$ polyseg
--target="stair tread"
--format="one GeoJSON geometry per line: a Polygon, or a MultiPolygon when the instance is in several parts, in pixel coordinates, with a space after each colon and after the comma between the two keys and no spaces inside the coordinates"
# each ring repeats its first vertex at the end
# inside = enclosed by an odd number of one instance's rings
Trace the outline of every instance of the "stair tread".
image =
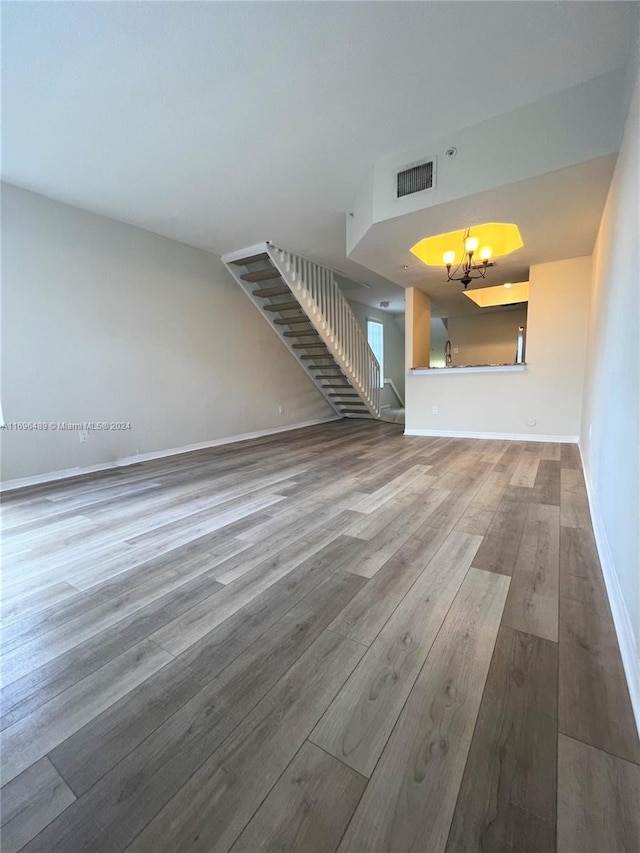
{"type": "Polygon", "coordinates": [[[248,282],[257,282],[277,278],[281,277],[279,272],[275,267],[270,267],[265,269],[257,270],[242,274],[241,279],[248,282]]]}
{"type": "Polygon", "coordinates": [[[288,337],[296,337],[318,336],[319,334],[316,330],[312,329],[308,330],[303,330],[283,332],[283,336],[288,337]]]}
{"type": "MultiPolygon", "coordinates": [[[[354,398],[358,398],[358,393],[346,393],[332,392],[328,392],[327,396],[336,398],[345,399],[354,398]]],[[[340,401],[337,399],[336,402],[340,401]]]]}
{"type": "MultiPolygon", "coordinates": [[[[347,388],[351,386],[347,385],[329,384],[323,384],[323,386],[321,387],[328,388],[347,388]]],[[[322,379],[324,377],[318,377],[318,379],[322,379]]]]}
{"type": "Polygon", "coordinates": [[[232,264],[238,266],[245,266],[251,263],[269,259],[269,253],[263,252],[258,254],[235,260],[230,262],[232,264]]]}
{"type": "MultiPolygon", "coordinates": [[[[303,355],[299,358],[309,360],[313,359],[324,358],[330,359],[332,362],[334,357],[330,354],[325,355],[319,354],[315,354],[317,355],[303,355]]],[[[327,365],[330,366],[332,365],[327,365]]]]}
{"type": "Polygon", "coordinates": [[[288,318],[276,318],[273,322],[278,325],[296,325],[302,323],[310,323],[309,319],[303,315],[299,317],[288,318]]]}
{"type": "Polygon", "coordinates": [[[281,303],[276,303],[269,305],[263,306],[263,310],[268,311],[274,311],[276,312],[292,310],[300,310],[300,305],[296,302],[285,302],[281,303]]]}
{"type": "Polygon", "coordinates": [[[273,297],[281,295],[289,295],[291,292],[288,287],[273,287],[269,288],[260,288],[252,291],[252,295],[256,297],[262,298],[266,298],[273,297]]]}
{"type": "Polygon", "coordinates": [[[314,343],[292,344],[292,348],[299,349],[312,349],[321,348],[326,349],[326,345],[320,342],[318,343],[314,343]]]}

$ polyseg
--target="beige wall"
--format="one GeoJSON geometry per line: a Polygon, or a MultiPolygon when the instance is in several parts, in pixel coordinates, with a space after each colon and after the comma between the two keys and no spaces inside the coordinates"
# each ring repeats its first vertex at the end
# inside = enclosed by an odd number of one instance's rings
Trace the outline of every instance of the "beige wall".
{"type": "Polygon", "coordinates": [[[3,184],[2,205],[2,408],[5,421],[130,421],[131,431],[90,433],[85,444],[73,432],[2,432],[2,480],[106,463],[129,457],[333,416],[330,407],[214,255],[90,213],[3,184]]]}
{"type": "Polygon", "coordinates": [[[509,310],[449,318],[448,325],[449,338],[452,346],[452,365],[510,364],[515,361],[519,326],[527,324],[527,306],[509,310]]]}
{"type": "Polygon", "coordinates": [[[637,719],[640,725],[640,348],[640,251],[639,247],[640,103],[640,77],[636,71],[635,91],[616,168],[603,215],[594,254],[594,269],[589,330],[589,349],[584,390],[584,411],[580,441],[600,554],[637,719]]]}
{"type": "Polygon", "coordinates": [[[425,434],[454,432],[567,437],[575,440],[580,430],[588,310],[591,276],[591,257],[584,257],[559,262],[537,265],[531,267],[527,328],[527,366],[523,372],[466,374],[443,370],[425,374],[408,374],[406,382],[406,425],[408,434],[425,434]],[[439,410],[433,415],[433,407],[439,410]]]}

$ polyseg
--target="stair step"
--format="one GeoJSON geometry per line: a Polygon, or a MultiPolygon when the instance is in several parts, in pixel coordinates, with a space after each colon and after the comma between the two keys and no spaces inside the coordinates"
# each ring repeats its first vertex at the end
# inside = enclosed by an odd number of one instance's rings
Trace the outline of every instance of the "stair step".
{"type": "MultiPolygon", "coordinates": [[[[323,387],[329,389],[340,389],[340,388],[344,389],[350,387],[350,386],[343,384],[323,384],[322,388],[323,387]]],[[[317,378],[321,379],[324,377],[319,377],[317,378]]]]}
{"type": "Polygon", "coordinates": [[[342,409],[340,413],[344,415],[347,414],[355,414],[359,415],[364,414],[369,414],[368,410],[360,410],[342,409]]]}
{"type": "Polygon", "coordinates": [[[283,302],[283,303],[267,305],[263,306],[264,311],[274,311],[279,312],[293,310],[299,310],[300,306],[298,302],[283,302]]]}
{"type": "Polygon", "coordinates": [[[281,277],[279,271],[273,267],[270,267],[265,269],[250,272],[240,275],[241,279],[248,282],[257,282],[277,278],[281,277]]]}
{"type": "MultiPolygon", "coordinates": [[[[326,345],[323,343],[300,343],[298,344],[292,344],[292,348],[297,349],[314,349],[319,348],[326,349],[326,345]]],[[[321,357],[323,356],[313,356],[315,357],[321,357]]]]}
{"type": "Polygon", "coordinates": [[[342,403],[339,401],[335,401],[337,402],[339,406],[353,407],[354,406],[366,408],[366,404],[362,401],[358,400],[359,401],[353,401],[342,403]]]}
{"type": "Polygon", "coordinates": [[[252,291],[252,295],[256,297],[263,298],[268,298],[283,295],[290,295],[291,291],[286,287],[273,287],[269,288],[265,288],[259,289],[252,291]]]}
{"type": "Polygon", "coordinates": [[[340,402],[340,399],[357,398],[358,398],[357,393],[349,393],[329,392],[327,396],[337,398],[341,398],[336,400],[336,402],[340,402]]]}
{"type": "MultiPolygon", "coordinates": [[[[331,369],[335,366],[331,364],[325,365],[307,365],[308,370],[327,370],[331,369]]],[[[326,374],[327,377],[331,377],[336,376],[344,377],[344,373],[337,373],[335,374],[326,374]]]]}
{"type": "Polygon", "coordinates": [[[299,337],[314,336],[318,336],[319,334],[314,328],[309,330],[290,331],[282,333],[284,337],[299,337]]]}
{"type": "Polygon", "coordinates": [[[239,259],[230,262],[234,265],[241,266],[245,266],[252,263],[264,260],[269,260],[269,255],[265,252],[239,259]]]}
{"type": "Polygon", "coordinates": [[[273,322],[277,325],[294,325],[302,323],[310,323],[309,319],[306,316],[302,315],[298,317],[276,318],[273,322]]]}
{"type": "MultiPolygon", "coordinates": [[[[325,355],[319,354],[314,355],[304,355],[300,356],[301,359],[310,360],[314,360],[320,358],[324,358],[329,359],[333,362],[333,356],[330,354],[325,355]]],[[[330,364],[326,366],[331,366],[330,364]]]]}

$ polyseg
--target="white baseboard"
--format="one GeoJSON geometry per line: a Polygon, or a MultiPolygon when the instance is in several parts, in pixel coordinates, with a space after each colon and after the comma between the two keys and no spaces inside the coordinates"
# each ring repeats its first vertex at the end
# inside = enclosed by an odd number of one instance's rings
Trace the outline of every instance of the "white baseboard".
{"type": "Polygon", "coordinates": [[[214,447],[258,438],[341,419],[337,417],[319,419],[237,435],[227,437],[171,449],[146,453],[85,467],[78,467],[21,478],[6,481],[0,484],[0,492],[8,492],[13,490],[35,486],[112,469],[214,447]]]}
{"type": "Polygon", "coordinates": [[[582,446],[578,444],[580,452],[594,535],[621,655],[637,729],[640,734],[640,657],[631,620],[619,582],[611,550],[591,479],[583,454],[582,446]]]}
{"type": "Polygon", "coordinates": [[[576,435],[550,435],[528,434],[463,431],[453,430],[422,429],[405,429],[404,435],[411,436],[442,437],[497,440],[531,441],[538,442],[578,443],[579,437],[576,435]]]}

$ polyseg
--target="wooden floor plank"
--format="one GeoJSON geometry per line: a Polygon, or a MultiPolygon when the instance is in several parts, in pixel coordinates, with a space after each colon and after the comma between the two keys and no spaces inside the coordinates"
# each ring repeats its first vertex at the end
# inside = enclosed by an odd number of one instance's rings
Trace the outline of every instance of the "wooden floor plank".
{"type": "Polygon", "coordinates": [[[412,486],[416,487],[429,487],[433,485],[433,478],[425,476],[432,466],[416,464],[411,466],[408,470],[390,480],[383,486],[373,492],[354,501],[351,508],[356,511],[368,514],[381,508],[384,504],[412,486]]]}
{"type": "Polygon", "coordinates": [[[12,780],[98,714],[171,660],[170,655],[149,641],[143,642],[49,702],[39,708],[23,719],[5,729],[2,734],[2,759],[1,776],[3,785],[12,780]]]}
{"type": "Polygon", "coordinates": [[[503,625],[556,642],[558,638],[559,539],[559,509],[551,505],[530,504],[528,511],[503,617],[503,625]]]}
{"type": "Polygon", "coordinates": [[[566,469],[561,468],[561,491],[560,495],[561,525],[568,527],[574,527],[588,530],[591,526],[591,522],[587,495],[582,470],[575,468],[566,469]]]}
{"type": "Polygon", "coordinates": [[[326,630],[307,654],[314,659],[310,665],[297,666],[275,687],[215,753],[210,757],[138,836],[128,849],[132,853],[153,850],[158,852],[201,851],[227,850],[233,844],[298,750],[326,707],[359,660],[364,649],[359,645],[326,630]]]}
{"type": "Polygon", "coordinates": [[[243,573],[218,593],[215,602],[206,600],[191,609],[151,635],[151,639],[174,655],[180,654],[274,584],[281,578],[287,575],[309,557],[317,553],[340,534],[333,530],[320,530],[301,541],[297,541],[271,558],[259,563],[251,570],[243,573]]]}
{"type": "Polygon", "coordinates": [[[2,808],[2,822],[0,831],[3,853],[14,853],[18,851],[70,805],[77,798],[47,758],[42,758],[2,788],[1,792],[2,808]]]}
{"type": "Polygon", "coordinates": [[[3,631],[14,623],[28,618],[33,615],[76,596],[80,591],[68,583],[64,581],[59,583],[55,583],[40,590],[27,598],[18,598],[10,602],[2,601],[2,613],[3,631]]]}
{"type": "Polygon", "coordinates": [[[46,632],[3,653],[3,684],[10,683],[92,638],[97,634],[115,626],[160,599],[160,613],[174,600],[186,595],[193,607],[204,599],[208,600],[224,587],[205,573],[204,578],[201,574],[177,589],[163,596],[162,585],[148,584],[109,600],[103,604],[80,614],[75,618],[50,631],[46,632]]]}
{"type": "Polygon", "coordinates": [[[554,442],[544,442],[541,452],[541,460],[554,460],[559,462],[561,459],[561,447],[560,443],[554,442]]]}
{"type": "MultiPolygon", "coordinates": [[[[103,784],[106,792],[118,787],[128,792],[130,776],[142,771],[147,781],[149,801],[153,802],[154,785],[173,786],[172,794],[188,776],[218,745],[321,633],[339,610],[361,588],[362,580],[339,571],[325,579],[313,595],[303,600],[221,672],[198,691],[194,691],[193,680],[186,681],[187,688],[172,699],[160,672],[70,738],[50,756],[77,794],[87,791],[114,767],[116,772],[103,784]],[[124,758],[130,758],[119,769],[115,766],[124,758]],[[150,752],[154,761],[147,760],[150,752]]],[[[171,664],[185,668],[179,657],[171,664]]]]}
{"type": "Polygon", "coordinates": [[[493,519],[495,512],[494,510],[485,508],[473,501],[465,510],[455,526],[455,530],[481,535],[486,533],[493,519]]]}
{"type": "Polygon", "coordinates": [[[434,853],[444,850],[490,661],[510,580],[499,574],[470,570],[398,721],[340,846],[340,851],[428,851],[434,853]]]}
{"type": "Polygon", "coordinates": [[[346,531],[348,535],[365,540],[370,540],[384,532],[386,536],[391,537],[397,529],[407,527],[403,522],[408,518],[416,518],[420,520],[428,516],[429,512],[437,507],[442,500],[447,496],[448,492],[441,490],[436,490],[415,481],[408,485],[401,495],[393,497],[387,501],[379,508],[357,519],[351,527],[346,531]]]}
{"type": "Polygon", "coordinates": [[[577,444],[573,443],[562,443],[560,446],[560,453],[561,467],[564,469],[575,469],[580,470],[582,466],[581,465],[579,449],[577,444]]]}
{"type": "MultiPolygon", "coordinates": [[[[418,531],[427,523],[434,510],[442,501],[446,493],[434,490],[428,490],[423,499],[410,510],[395,517],[393,521],[380,530],[368,540],[368,547],[360,553],[358,560],[351,565],[349,570],[366,578],[372,578],[413,535],[419,535],[418,531]]],[[[351,536],[354,527],[349,527],[346,534],[351,536]]]]}
{"type": "Polygon", "coordinates": [[[344,531],[352,524],[356,514],[341,507],[335,509],[332,505],[320,524],[315,520],[307,527],[295,522],[286,526],[279,534],[232,557],[220,565],[217,577],[222,584],[230,584],[258,567],[263,571],[268,557],[271,557],[270,566],[280,566],[282,571],[286,573],[288,567],[292,567],[318,551],[344,531]]]}
{"type": "MultiPolygon", "coordinates": [[[[365,645],[370,645],[405,595],[436,553],[448,535],[447,531],[428,528],[421,528],[413,537],[402,545],[343,610],[332,624],[330,629],[365,645]]],[[[361,555],[357,553],[345,563],[345,568],[353,572],[356,564],[361,560],[361,555]]]]}
{"type": "MultiPolygon", "coordinates": [[[[246,649],[262,636],[272,626],[337,570],[341,568],[348,570],[350,562],[355,560],[364,543],[342,536],[338,538],[304,561],[292,571],[215,628],[187,649],[178,659],[191,668],[202,673],[211,679],[237,658],[246,649]]],[[[350,603],[346,603],[345,609],[349,609],[350,603]]],[[[365,582],[360,581],[356,588],[365,582]]]]}
{"type": "Polygon", "coordinates": [[[623,760],[561,734],[559,738],[558,781],[558,853],[636,853],[640,847],[640,822],[638,816],[638,803],[640,799],[640,766],[623,760]]]}
{"type": "Polygon", "coordinates": [[[556,825],[557,657],[557,644],[502,626],[499,633],[459,794],[447,845],[447,853],[551,853],[555,850],[556,825]]]}
{"type": "Polygon", "coordinates": [[[332,851],[336,849],[366,785],[366,779],[307,741],[302,747],[231,849],[233,853],[263,853],[276,850],[286,850],[292,853],[309,853],[313,851],[332,851]]]}
{"type": "Polygon", "coordinates": [[[480,537],[462,532],[453,531],[417,580],[373,643],[310,737],[312,741],[366,777],[371,775],[446,615],[464,579],[480,541],[480,537]]]}
{"type": "Polygon", "coordinates": [[[81,644],[3,688],[1,697],[3,710],[1,725],[3,729],[22,718],[142,641],[181,612],[187,611],[199,601],[210,598],[220,586],[208,577],[198,578],[152,603],[81,644]]]}
{"type": "Polygon", "coordinates": [[[565,734],[623,758],[640,764],[640,745],[614,627],[592,532],[580,529],[561,527],[560,577],[559,700],[559,728],[565,734]]]}
{"type": "Polygon", "coordinates": [[[521,456],[509,484],[513,486],[522,486],[531,488],[534,486],[539,464],[539,454],[525,451],[521,456]]]}
{"type": "Polygon", "coordinates": [[[515,565],[527,514],[528,507],[525,503],[515,500],[512,489],[507,487],[475,557],[473,565],[476,568],[511,576],[515,565]]]}
{"type": "Polygon", "coordinates": [[[593,535],[578,446],[542,442],[410,437],[396,424],[341,420],[2,494],[4,652],[3,716],[4,847],[25,845],[22,853],[101,853],[285,849],[317,853],[341,850],[437,853],[449,845],[449,853],[555,853],[554,804],[558,798],[559,849],[571,853],[572,836],[601,853],[627,848],[637,828],[625,790],[635,791],[640,749],[593,535]],[[560,777],[552,776],[557,732],[581,753],[560,755],[560,777]]]}
{"type": "Polygon", "coordinates": [[[561,483],[561,471],[559,461],[541,459],[538,467],[536,476],[532,491],[531,501],[535,503],[545,504],[560,505],[561,483]]]}

